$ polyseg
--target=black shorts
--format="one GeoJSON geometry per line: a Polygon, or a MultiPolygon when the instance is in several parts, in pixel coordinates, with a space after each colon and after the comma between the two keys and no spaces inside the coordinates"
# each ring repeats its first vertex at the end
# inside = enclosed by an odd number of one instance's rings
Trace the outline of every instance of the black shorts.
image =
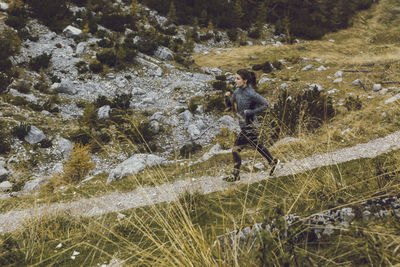
{"type": "Polygon", "coordinates": [[[237,146],[244,146],[248,144],[252,145],[253,146],[258,144],[258,136],[259,134],[257,129],[253,126],[244,126],[246,127],[242,127],[240,132],[238,136],[235,141],[234,145],[237,146]]]}

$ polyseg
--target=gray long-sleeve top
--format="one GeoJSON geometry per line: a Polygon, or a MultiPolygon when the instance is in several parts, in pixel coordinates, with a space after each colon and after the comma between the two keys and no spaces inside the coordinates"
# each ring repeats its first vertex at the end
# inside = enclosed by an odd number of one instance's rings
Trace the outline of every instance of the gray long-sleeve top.
{"type": "Polygon", "coordinates": [[[247,86],[248,87],[242,87],[236,88],[230,99],[225,95],[225,104],[229,107],[236,103],[236,108],[239,115],[239,123],[240,127],[244,127],[253,122],[257,121],[255,116],[263,111],[269,107],[269,102],[263,97],[259,94],[251,87],[247,86]],[[243,111],[247,110],[245,115],[243,111]]]}

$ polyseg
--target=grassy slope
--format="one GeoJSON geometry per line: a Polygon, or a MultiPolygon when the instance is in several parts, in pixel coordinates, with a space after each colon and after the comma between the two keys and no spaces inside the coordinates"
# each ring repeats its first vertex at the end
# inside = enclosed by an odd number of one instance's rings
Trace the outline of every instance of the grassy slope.
{"type": "MultiPolygon", "coordinates": [[[[233,229],[263,221],[268,222],[290,213],[306,216],[340,206],[355,206],[362,201],[381,195],[398,195],[400,182],[398,171],[400,152],[395,152],[372,159],[357,160],[338,165],[323,168],[295,176],[279,178],[206,196],[186,194],[179,203],[168,203],[124,212],[125,219],[118,220],[115,213],[96,218],[73,219],[66,214],[58,214],[53,217],[33,219],[20,231],[4,236],[0,239],[0,256],[3,265],[15,263],[46,266],[50,264],[68,266],[100,264],[113,258],[120,259],[131,265],[191,266],[235,265],[240,266],[257,265],[264,259],[271,264],[281,265],[287,262],[303,265],[387,265],[398,263],[400,242],[398,222],[390,217],[371,223],[359,221],[349,231],[315,242],[308,242],[296,231],[285,238],[278,232],[267,234],[264,241],[271,255],[259,248],[247,255],[234,251],[227,259],[213,243],[217,235],[233,229]],[[70,258],[74,250],[81,252],[74,261],[70,258]],[[55,248],[59,242],[63,244],[62,248],[55,248]]],[[[400,59],[398,43],[368,42],[370,38],[377,38],[384,28],[388,34],[397,29],[377,20],[388,11],[384,9],[395,2],[382,0],[380,4],[371,10],[358,14],[353,28],[330,34],[321,40],[300,44],[308,49],[301,52],[292,46],[271,47],[237,47],[227,55],[209,57],[197,56],[196,63],[203,66],[216,66],[232,72],[250,63],[250,55],[258,55],[260,62],[284,58],[308,57],[325,59],[323,66],[329,66],[330,70],[320,73],[299,71],[306,63],[293,69],[276,73],[276,77],[296,88],[307,82],[319,83],[329,90],[334,85],[325,77],[340,69],[355,68],[367,62],[385,62],[400,59]]],[[[356,78],[366,79],[370,84],[386,79],[395,81],[400,65],[394,64],[389,67],[373,66],[377,73],[344,75],[345,84],[334,86],[342,91],[337,95],[338,101],[349,93],[364,95],[362,111],[346,112],[342,107],[342,112],[332,122],[313,134],[300,132],[295,143],[275,146],[272,151],[285,159],[331,150],[365,141],[398,130],[399,104],[387,106],[382,104],[389,96],[379,96],[348,85],[356,78]],[[350,126],[352,131],[344,136],[340,133],[350,126]],[[376,97],[369,101],[365,99],[368,94],[376,97]],[[384,119],[379,115],[385,111],[388,116],[384,119]]],[[[169,169],[147,171],[138,176],[113,185],[111,190],[128,190],[144,182],[156,184],[174,175],[184,177],[205,174],[204,168],[208,169],[209,174],[218,173],[218,164],[230,162],[228,157],[222,157],[190,169],[173,166],[169,169]]],[[[61,195],[40,195],[47,201],[72,200],[73,192],[77,190],[79,196],[88,196],[109,191],[104,182],[107,177],[97,177],[91,184],[69,189],[61,195]]],[[[28,202],[36,198],[32,196],[21,202],[19,207],[26,207],[28,202]]],[[[2,202],[5,209],[13,208],[16,202],[2,202]]],[[[273,99],[274,93],[265,89],[265,95],[273,99]]],[[[246,152],[243,156],[250,157],[253,153],[246,152]]]]}

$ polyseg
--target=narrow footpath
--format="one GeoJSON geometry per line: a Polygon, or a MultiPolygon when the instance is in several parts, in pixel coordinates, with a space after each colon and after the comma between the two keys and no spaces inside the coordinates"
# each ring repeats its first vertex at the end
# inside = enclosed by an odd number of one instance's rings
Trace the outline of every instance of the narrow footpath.
{"type": "MultiPolygon", "coordinates": [[[[120,212],[129,209],[165,202],[176,201],[185,191],[194,192],[198,191],[202,194],[209,194],[214,192],[221,191],[243,184],[251,184],[268,178],[265,172],[255,172],[241,175],[241,180],[233,184],[222,181],[221,177],[204,176],[199,178],[189,178],[170,183],[166,183],[156,187],[142,187],[127,193],[114,192],[104,196],[78,200],[73,202],[45,204],[35,207],[23,210],[15,210],[0,214],[0,233],[10,232],[14,231],[23,225],[24,221],[35,216],[40,216],[62,212],[66,212],[73,216],[96,216],[112,212],[120,212]]],[[[329,153],[314,155],[310,157],[281,164],[273,178],[297,174],[320,167],[338,164],[356,159],[365,158],[372,158],[384,153],[400,149],[400,130],[392,134],[351,147],[342,149],[329,153]]]]}

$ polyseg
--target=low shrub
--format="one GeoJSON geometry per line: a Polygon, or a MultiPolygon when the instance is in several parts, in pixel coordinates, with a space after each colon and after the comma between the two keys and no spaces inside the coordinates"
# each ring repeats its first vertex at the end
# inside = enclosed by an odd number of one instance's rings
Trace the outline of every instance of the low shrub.
{"type": "Polygon", "coordinates": [[[199,151],[201,151],[202,147],[200,144],[192,143],[191,144],[187,144],[183,145],[180,149],[180,156],[184,158],[190,158],[191,156],[192,155],[199,151]]]}
{"type": "Polygon", "coordinates": [[[212,95],[206,96],[205,103],[204,111],[206,112],[219,111],[219,112],[224,110],[225,108],[225,104],[223,95],[222,94],[220,95],[212,95]]]}
{"type": "Polygon", "coordinates": [[[2,121],[0,121],[0,154],[6,154],[10,152],[11,148],[11,147],[9,139],[9,134],[6,130],[6,123],[2,121]]]}
{"type": "Polygon", "coordinates": [[[100,95],[102,96],[98,96],[98,97],[95,101],[95,106],[98,108],[102,107],[107,105],[112,106],[112,101],[110,101],[106,96],[100,95]]]}
{"type": "Polygon", "coordinates": [[[277,133],[282,131],[289,134],[295,133],[299,128],[311,131],[321,126],[322,124],[335,116],[335,112],[331,98],[323,94],[316,88],[312,90],[306,90],[294,96],[289,95],[287,91],[283,92],[275,105],[268,111],[277,119],[272,121],[272,123],[277,133]]]}
{"type": "Polygon", "coordinates": [[[70,158],[65,164],[63,169],[64,173],[63,172],[62,179],[68,184],[76,184],[83,180],[88,174],[95,166],[93,162],[90,161],[91,156],[90,151],[90,147],[79,144],[76,144],[71,152],[70,158]]]}
{"type": "Polygon", "coordinates": [[[117,58],[115,50],[112,48],[107,48],[103,50],[96,54],[96,58],[102,63],[112,67],[113,65],[114,67],[117,61],[117,58]]]}
{"type": "Polygon", "coordinates": [[[273,71],[271,70],[273,70],[271,65],[269,61],[266,61],[262,66],[262,71],[265,73],[269,73],[273,71]]]}
{"type": "Polygon", "coordinates": [[[84,145],[85,145],[89,144],[92,139],[92,136],[88,133],[90,133],[90,129],[87,127],[83,126],[73,131],[69,134],[69,139],[74,142],[77,143],[84,145]]]}
{"type": "Polygon", "coordinates": [[[17,81],[15,85],[12,87],[15,89],[19,92],[25,94],[29,93],[31,90],[31,84],[24,80],[20,80],[18,81],[17,81]]]}
{"type": "Polygon", "coordinates": [[[216,80],[222,81],[226,81],[227,77],[226,79],[226,75],[217,75],[216,78],[216,80]]]}
{"type": "Polygon", "coordinates": [[[358,96],[355,98],[351,96],[350,96],[345,99],[345,103],[344,105],[348,111],[359,110],[362,108],[362,102],[359,98],[359,96],[358,96]]]}
{"type": "Polygon", "coordinates": [[[156,50],[159,45],[159,37],[155,31],[153,30],[146,30],[142,31],[139,31],[138,37],[140,37],[134,45],[134,48],[143,53],[149,55],[153,55],[155,50],[156,50]]]}
{"type": "Polygon", "coordinates": [[[112,48],[114,46],[114,42],[108,38],[102,38],[101,40],[97,42],[98,46],[102,47],[103,48],[112,48]]]}
{"type": "Polygon", "coordinates": [[[123,94],[115,96],[112,102],[113,103],[112,106],[114,108],[124,109],[128,109],[130,106],[130,101],[132,97],[132,95],[130,94],[123,94]]]}
{"type": "Polygon", "coordinates": [[[218,90],[222,91],[226,90],[227,86],[226,82],[225,81],[217,80],[218,81],[214,81],[212,84],[212,86],[214,90],[218,90]]]}
{"type": "Polygon", "coordinates": [[[227,33],[228,37],[230,40],[231,41],[233,42],[237,40],[238,34],[238,33],[237,29],[233,28],[234,29],[229,29],[227,33]]]}
{"type": "Polygon", "coordinates": [[[272,65],[275,69],[280,70],[281,70],[283,65],[282,64],[281,62],[276,60],[276,61],[273,62],[272,65]]]}
{"type": "Polygon", "coordinates": [[[24,123],[20,123],[20,124],[12,128],[12,135],[22,140],[27,136],[31,128],[32,127],[28,124],[24,123]]]}
{"type": "Polygon", "coordinates": [[[52,56],[51,54],[43,53],[43,54],[31,59],[29,63],[29,66],[32,70],[36,71],[40,71],[40,69],[47,69],[50,63],[50,60],[52,56]]]}
{"type": "Polygon", "coordinates": [[[89,68],[92,72],[96,73],[99,73],[103,71],[103,66],[99,60],[95,59],[94,59],[90,62],[89,67],[89,68]]]}
{"type": "Polygon", "coordinates": [[[32,15],[40,20],[47,26],[52,30],[58,32],[62,31],[65,27],[71,23],[73,18],[72,13],[69,9],[67,5],[67,1],[61,0],[26,0],[26,3],[29,5],[32,12],[32,15]]]}

